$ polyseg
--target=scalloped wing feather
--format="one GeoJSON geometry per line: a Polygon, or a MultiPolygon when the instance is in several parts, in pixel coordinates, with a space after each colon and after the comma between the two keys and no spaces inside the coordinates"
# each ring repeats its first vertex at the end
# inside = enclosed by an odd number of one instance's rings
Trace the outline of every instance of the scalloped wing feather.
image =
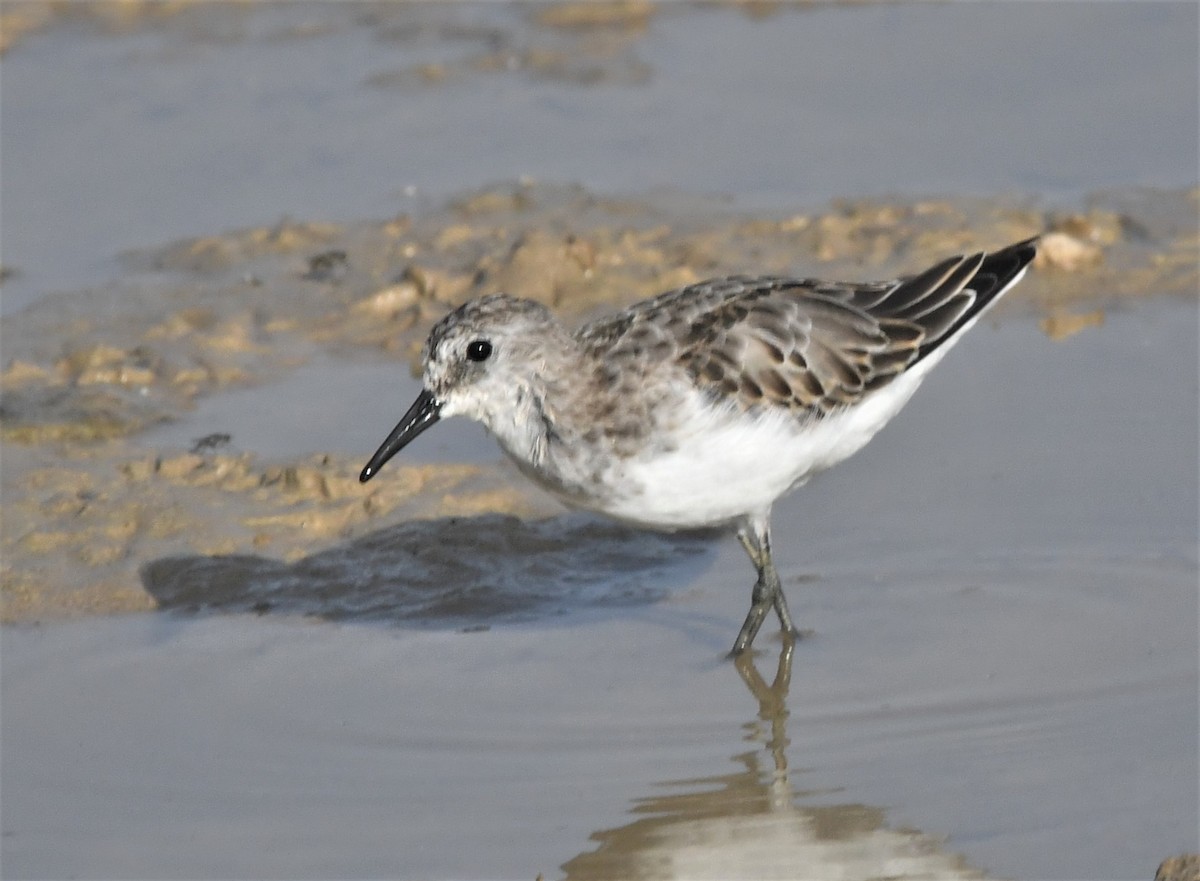
{"type": "Polygon", "coordinates": [[[844,283],[774,277],[734,277],[715,279],[663,294],[616,315],[585,326],[576,335],[581,343],[614,371],[622,362],[665,363],[684,368],[698,386],[743,408],[785,408],[800,416],[819,416],[851,405],[884,386],[958,332],[1012,282],[1033,256],[1033,240],[989,254],[980,253],[950,258],[913,277],[890,282],[844,283]]]}

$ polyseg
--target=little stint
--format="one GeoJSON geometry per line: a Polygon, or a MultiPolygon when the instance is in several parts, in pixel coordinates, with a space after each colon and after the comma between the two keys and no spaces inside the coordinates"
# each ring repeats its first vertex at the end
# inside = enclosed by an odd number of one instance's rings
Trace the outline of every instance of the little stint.
{"type": "Polygon", "coordinates": [[[736,656],[750,647],[768,611],[773,607],[786,634],[797,635],[771,554],[770,513],[776,499],[859,450],[901,409],[930,370],[997,299],[1019,281],[1035,254],[1036,238],[997,251],[950,257],[914,277],[875,283],[843,283],[804,278],[734,276],[710,280],[659,295],[570,332],[542,304],[500,293],[469,301],[435,324],[423,349],[423,391],[359,475],[365,483],[385,462],[442,417],[466,416],[482,423],[526,475],[571,505],[657,531],[732,525],[757,571],[751,606],[732,649],[736,656]]]}

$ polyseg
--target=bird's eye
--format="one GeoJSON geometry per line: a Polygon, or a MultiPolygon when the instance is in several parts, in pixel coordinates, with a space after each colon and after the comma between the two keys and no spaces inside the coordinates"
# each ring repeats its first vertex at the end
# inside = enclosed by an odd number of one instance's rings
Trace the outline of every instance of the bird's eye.
{"type": "Polygon", "coordinates": [[[468,359],[475,362],[481,362],[486,360],[492,353],[492,344],[486,340],[474,340],[468,344],[466,352],[468,359]]]}

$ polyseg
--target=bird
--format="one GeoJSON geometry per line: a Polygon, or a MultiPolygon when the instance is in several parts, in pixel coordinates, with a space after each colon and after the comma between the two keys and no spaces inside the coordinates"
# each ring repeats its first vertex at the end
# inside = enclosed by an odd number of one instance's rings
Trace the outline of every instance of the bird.
{"type": "Polygon", "coordinates": [[[787,639],[798,635],[772,555],[771,512],[776,500],[857,452],[903,407],[929,372],[997,300],[1019,282],[1036,254],[1036,237],[997,250],[952,256],[913,276],[878,282],[848,282],[770,275],[717,277],[660,294],[570,331],[543,303],[497,292],[467,301],[432,326],[422,351],[422,391],[359,474],[365,484],[389,459],[441,419],[458,415],[481,422],[523,474],[567,504],[649,530],[668,531],[720,527],[733,529],[756,571],[749,610],[729,655],[748,651],[772,608],[787,639]]]}

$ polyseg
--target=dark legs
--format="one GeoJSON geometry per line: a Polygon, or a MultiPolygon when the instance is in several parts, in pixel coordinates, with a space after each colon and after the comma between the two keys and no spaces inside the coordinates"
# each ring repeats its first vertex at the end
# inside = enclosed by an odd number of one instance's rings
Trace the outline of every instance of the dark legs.
{"type": "Polygon", "coordinates": [[[785,635],[795,638],[798,634],[789,612],[779,577],[771,558],[769,519],[769,513],[751,517],[738,528],[738,537],[759,574],[752,592],[752,604],[730,655],[736,656],[741,654],[751,646],[769,610],[774,607],[785,635]]]}

